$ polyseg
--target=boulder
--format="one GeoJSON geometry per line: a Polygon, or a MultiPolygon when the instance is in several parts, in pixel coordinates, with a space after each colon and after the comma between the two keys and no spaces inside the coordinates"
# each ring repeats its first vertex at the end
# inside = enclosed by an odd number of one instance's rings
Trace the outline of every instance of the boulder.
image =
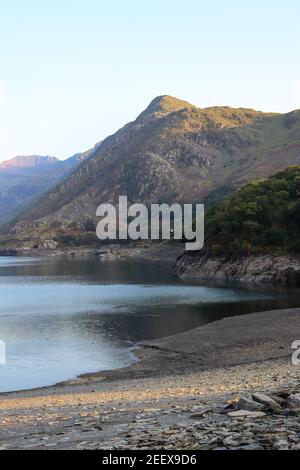
{"type": "Polygon", "coordinates": [[[242,397],[239,401],[237,406],[240,410],[257,411],[263,411],[267,409],[266,405],[259,403],[253,400],[242,397]]]}
{"type": "Polygon", "coordinates": [[[273,448],[275,450],[289,450],[289,445],[287,440],[285,439],[280,439],[274,443],[273,448]]]}
{"type": "Polygon", "coordinates": [[[57,248],[58,244],[59,243],[54,240],[48,239],[50,240],[45,240],[42,242],[40,244],[38,248],[41,249],[52,250],[57,248]]]}
{"type": "Polygon", "coordinates": [[[281,405],[274,400],[270,397],[262,393],[257,392],[257,393],[252,394],[252,396],[253,400],[266,406],[272,411],[277,412],[281,411],[282,409],[281,405]]]}
{"type": "Polygon", "coordinates": [[[300,407],[300,393],[297,393],[290,395],[286,402],[286,406],[291,409],[299,409],[300,407]]]}

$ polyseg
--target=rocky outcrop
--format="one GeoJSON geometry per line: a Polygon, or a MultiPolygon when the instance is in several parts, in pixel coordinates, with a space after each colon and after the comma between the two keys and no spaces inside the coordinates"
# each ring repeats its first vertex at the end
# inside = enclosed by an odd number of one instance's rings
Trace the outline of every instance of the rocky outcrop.
{"type": "Polygon", "coordinates": [[[283,255],[279,256],[271,255],[256,255],[237,257],[219,257],[211,256],[207,253],[203,254],[186,253],[177,259],[175,270],[175,274],[182,278],[189,279],[203,279],[225,281],[229,280],[233,281],[280,284],[286,285],[293,284],[300,285],[300,256],[283,255]]]}
{"type": "Polygon", "coordinates": [[[58,242],[54,240],[50,239],[48,240],[46,240],[41,243],[38,248],[40,249],[51,250],[56,249],[58,245],[58,242]]]}

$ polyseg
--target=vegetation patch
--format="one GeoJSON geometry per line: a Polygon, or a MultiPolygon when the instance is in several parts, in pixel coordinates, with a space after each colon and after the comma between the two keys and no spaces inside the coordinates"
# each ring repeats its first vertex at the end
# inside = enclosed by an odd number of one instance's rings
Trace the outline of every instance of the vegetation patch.
{"type": "Polygon", "coordinates": [[[300,166],[293,166],[265,180],[253,182],[236,191],[209,210],[206,216],[206,245],[212,254],[221,255],[237,255],[269,252],[281,254],[291,252],[300,253],[300,166]]]}

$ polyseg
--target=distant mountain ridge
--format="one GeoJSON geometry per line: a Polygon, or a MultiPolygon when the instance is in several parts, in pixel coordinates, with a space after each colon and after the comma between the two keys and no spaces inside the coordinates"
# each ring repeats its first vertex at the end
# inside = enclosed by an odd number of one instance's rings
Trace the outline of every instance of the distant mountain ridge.
{"type": "Polygon", "coordinates": [[[213,203],[245,183],[258,178],[264,178],[293,164],[300,164],[300,110],[285,114],[264,113],[249,109],[224,107],[198,108],[189,103],[167,95],[163,95],[154,99],[135,121],[129,123],[97,146],[89,157],[43,196],[11,225],[9,235],[16,243],[34,245],[40,240],[52,238],[60,240],[67,237],[85,242],[86,227],[96,223],[95,215],[97,206],[104,202],[117,203],[119,195],[127,195],[130,203],[142,202],[148,205],[152,203],[197,202],[213,203]]]}
{"type": "Polygon", "coordinates": [[[55,157],[47,156],[32,155],[28,156],[18,156],[0,163],[0,170],[14,168],[32,168],[50,166],[55,165],[60,163],[60,160],[55,157]]]}
{"type": "Polygon", "coordinates": [[[79,153],[65,160],[60,160],[56,157],[35,155],[25,156],[18,156],[6,161],[0,163],[0,224],[5,224],[15,217],[36,201],[42,195],[55,186],[59,181],[65,177],[81,163],[84,159],[89,157],[97,147],[98,143],[95,147],[83,153],[79,153]]]}

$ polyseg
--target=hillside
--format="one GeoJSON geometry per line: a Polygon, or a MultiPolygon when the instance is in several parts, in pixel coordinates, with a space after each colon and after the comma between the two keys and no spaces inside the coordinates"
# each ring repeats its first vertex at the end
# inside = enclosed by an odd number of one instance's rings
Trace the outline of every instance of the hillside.
{"type": "Polygon", "coordinates": [[[234,193],[208,211],[206,218],[206,248],[210,253],[218,255],[222,254],[229,255],[272,253],[300,253],[300,166],[295,166],[278,173],[265,180],[250,183],[234,193]]]}
{"type": "Polygon", "coordinates": [[[241,185],[254,179],[266,177],[293,164],[300,164],[300,110],[284,115],[258,112],[250,109],[235,109],[227,107],[198,108],[186,102],[167,96],[162,96],[155,99],[137,119],[103,141],[90,157],[16,221],[10,229],[9,238],[17,245],[25,242],[35,245],[39,240],[53,238],[71,240],[76,237],[84,243],[87,229],[92,232],[97,205],[106,202],[117,202],[119,195],[127,195],[130,202],[143,202],[147,204],[158,202],[205,202],[210,205],[241,185]]]}
{"type": "Polygon", "coordinates": [[[96,147],[84,153],[75,155],[66,160],[62,161],[54,157],[33,155],[31,156],[19,156],[7,161],[0,163],[0,225],[8,222],[19,214],[23,214],[24,210],[31,205],[42,195],[52,188],[65,177],[85,159],[89,157],[96,147]]]}
{"type": "Polygon", "coordinates": [[[184,278],[221,280],[281,284],[300,284],[300,166],[293,166],[266,179],[248,184],[208,210],[205,227],[206,237],[204,249],[198,252],[187,252],[178,258],[175,269],[175,273],[184,278]]]}

